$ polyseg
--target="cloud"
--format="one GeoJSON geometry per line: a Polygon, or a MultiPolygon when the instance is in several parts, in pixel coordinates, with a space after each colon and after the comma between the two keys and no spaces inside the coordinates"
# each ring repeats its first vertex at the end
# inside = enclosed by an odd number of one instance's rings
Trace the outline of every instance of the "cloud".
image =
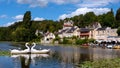
{"type": "Polygon", "coordinates": [[[80,0],[17,0],[17,3],[22,4],[29,4],[31,8],[32,7],[39,7],[37,6],[43,7],[47,6],[48,3],[63,4],[73,3],[71,4],[76,3],[80,2],[78,1],[80,0]]]}
{"type": "Polygon", "coordinates": [[[78,8],[77,10],[69,14],[64,14],[60,16],[59,15],[59,19],[63,19],[72,17],[78,15],[82,14],[86,14],[88,12],[93,12],[97,15],[101,15],[101,14],[106,13],[111,10],[108,8],[78,8]]]}
{"type": "Polygon", "coordinates": [[[58,4],[62,4],[73,3],[77,3],[81,0],[51,0],[51,2],[58,4]]]}
{"type": "Polygon", "coordinates": [[[7,15],[1,15],[0,18],[7,18],[7,15]]]}
{"type": "Polygon", "coordinates": [[[42,18],[37,17],[33,19],[36,21],[42,21],[46,19],[42,18]]]}
{"type": "Polygon", "coordinates": [[[24,4],[30,4],[30,7],[37,7],[38,6],[43,7],[47,5],[48,4],[48,0],[17,0],[17,3],[24,4]]]}
{"type": "Polygon", "coordinates": [[[116,3],[120,2],[120,0],[81,0],[81,2],[77,5],[80,7],[103,7],[108,5],[112,3],[116,3]]]}
{"type": "Polygon", "coordinates": [[[22,20],[24,15],[18,15],[14,17],[13,18],[13,19],[18,20],[22,20]]]}
{"type": "Polygon", "coordinates": [[[103,7],[113,3],[117,3],[120,2],[120,0],[17,0],[17,3],[22,4],[29,4],[31,8],[32,7],[39,7],[37,6],[43,7],[48,5],[48,3],[53,3],[61,5],[64,4],[74,4],[80,7],[103,7]]]}
{"type": "Polygon", "coordinates": [[[9,22],[3,25],[3,27],[6,27],[11,25],[15,23],[16,22],[22,21],[23,19],[23,15],[17,15],[11,18],[15,19],[11,22],[9,22]]]}
{"type": "Polygon", "coordinates": [[[3,27],[7,27],[15,23],[16,22],[8,22],[8,23],[3,25],[3,27]]]}

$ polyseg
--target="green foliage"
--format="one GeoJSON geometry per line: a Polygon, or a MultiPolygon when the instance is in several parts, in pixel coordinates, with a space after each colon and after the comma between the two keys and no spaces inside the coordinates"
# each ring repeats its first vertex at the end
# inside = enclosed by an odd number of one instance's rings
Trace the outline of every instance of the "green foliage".
{"type": "Polygon", "coordinates": [[[95,41],[95,39],[88,39],[89,44],[90,43],[94,43],[95,41]]]}
{"type": "Polygon", "coordinates": [[[117,31],[118,36],[120,36],[120,26],[117,31]]]}
{"type": "Polygon", "coordinates": [[[9,29],[6,27],[0,27],[0,40],[4,41],[8,40],[9,42],[11,39],[11,37],[9,29]]]}
{"type": "Polygon", "coordinates": [[[118,58],[114,58],[116,59],[104,59],[96,60],[92,62],[93,61],[85,61],[82,65],[81,63],[80,68],[119,68],[120,66],[120,59],[118,58]]]}
{"type": "Polygon", "coordinates": [[[24,13],[23,22],[23,27],[27,28],[26,29],[30,28],[31,24],[31,12],[30,11],[26,11],[25,15],[24,13]]]}
{"type": "Polygon", "coordinates": [[[77,39],[76,42],[77,45],[81,45],[89,42],[86,41],[88,40],[86,39],[77,39]]]}
{"type": "Polygon", "coordinates": [[[12,31],[13,40],[16,41],[28,41],[29,30],[21,27],[18,27],[13,33],[12,31]]]}
{"type": "Polygon", "coordinates": [[[116,13],[116,17],[115,17],[117,21],[120,21],[120,8],[119,8],[116,13]]]}
{"type": "Polygon", "coordinates": [[[64,37],[62,43],[63,44],[68,44],[69,42],[69,40],[68,39],[64,37]]]}
{"type": "Polygon", "coordinates": [[[10,51],[0,51],[0,56],[10,56],[10,51]]]}
{"type": "MultiPolygon", "coordinates": [[[[108,13],[100,15],[98,15],[98,16],[93,13],[94,12],[89,12],[84,15],[83,14],[69,18],[64,19],[64,20],[56,21],[51,20],[35,21],[31,21],[31,13],[30,11],[26,11],[25,15],[24,13],[23,21],[19,22],[15,22],[15,23],[7,27],[1,27],[0,30],[0,41],[30,41],[34,39],[39,39],[43,36],[40,36],[36,37],[35,34],[36,30],[44,31],[43,32],[43,33],[47,32],[47,31],[55,33],[58,32],[59,29],[61,29],[64,21],[65,20],[72,20],[76,26],[81,27],[79,28],[85,27],[89,25],[94,23],[95,22],[101,22],[99,23],[103,26],[101,27],[106,27],[108,26],[114,28],[118,28],[120,25],[120,7],[117,11],[115,18],[114,15],[112,8],[108,13]]],[[[80,43],[81,45],[83,41],[84,43],[84,40],[81,40],[77,39],[75,43],[78,44],[80,43]]],[[[65,42],[62,43],[71,43],[71,40],[67,39],[64,39],[65,42]]],[[[72,40],[75,40],[73,36],[72,40]]],[[[119,29],[118,32],[119,34],[119,29]]],[[[87,42],[89,42],[88,40],[87,42]]]]}

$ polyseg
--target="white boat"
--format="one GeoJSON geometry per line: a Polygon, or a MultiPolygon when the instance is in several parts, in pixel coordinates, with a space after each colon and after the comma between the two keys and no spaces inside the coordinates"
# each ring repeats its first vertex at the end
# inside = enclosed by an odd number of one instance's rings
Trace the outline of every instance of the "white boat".
{"type": "Polygon", "coordinates": [[[26,43],[25,46],[28,48],[24,50],[20,50],[14,49],[9,51],[11,51],[11,54],[45,54],[50,52],[50,49],[41,49],[39,50],[33,48],[36,46],[36,43],[33,43],[33,45],[30,50],[30,46],[29,48],[28,45],[30,43],[26,43]]]}
{"type": "Polygon", "coordinates": [[[30,48],[28,47],[28,43],[27,43],[24,45],[28,48],[24,50],[18,50],[16,49],[10,50],[11,54],[29,54],[30,52],[30,48]]]}
{"type": "Polygon", "coordinates": [[[36,46],[36,43],[33,43],[33,46],[31,48],[31,54],[45,54],[50,52],[50,49],[44,49],[38,50],[33,48],[36,46]]]}

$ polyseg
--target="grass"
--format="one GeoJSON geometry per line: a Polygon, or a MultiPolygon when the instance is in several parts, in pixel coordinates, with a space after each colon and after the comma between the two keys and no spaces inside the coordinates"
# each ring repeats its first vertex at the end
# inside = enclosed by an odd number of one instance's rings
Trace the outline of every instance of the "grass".
{"type": "Polygon", "coordinates": [[[10,56],[10,51],[0,51],[0,56],[10,56]]]}
{"type": "Polygon", "coordinates": [[[117,58],[113,59],[105,59],[93,61],[86,61],[82,64],[78,65],[78,67],[83,68],[120,68],[120,58],[117,58]]]}

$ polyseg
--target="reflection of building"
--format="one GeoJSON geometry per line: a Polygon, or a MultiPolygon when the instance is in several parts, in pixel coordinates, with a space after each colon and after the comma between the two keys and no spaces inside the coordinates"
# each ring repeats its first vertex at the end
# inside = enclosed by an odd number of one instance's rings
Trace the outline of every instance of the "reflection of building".
{"type": "Polygon", "coordinates": [[[102,59],[111,59],[115,58],[120,57],[119,52],[120,54],[120,51],[119,50],[105,49],[97,48],[93,48],[91,52],[90,50],[90,54],[93,54],[90,56],[94,58],[91,59],[95,60],[102,59]]]}

